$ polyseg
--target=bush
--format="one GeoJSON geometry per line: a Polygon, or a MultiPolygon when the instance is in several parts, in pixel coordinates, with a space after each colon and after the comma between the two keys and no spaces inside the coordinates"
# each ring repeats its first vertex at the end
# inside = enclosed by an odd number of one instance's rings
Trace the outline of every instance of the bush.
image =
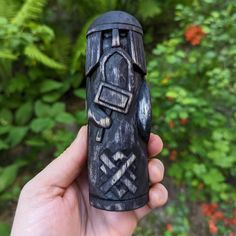
{"type": "MultiPolygon", "coordinates": [[[[186,201],[192,200],[199,201],[225,202],[230,206],[236,200],[235,181],[236,173],[233,167],[236,163],[236,150],[235,146],[236,134],[233,130],[236,130],[236,84],[235,80],[236,72],[236,65],[235,60],[236,52],[235,41],[236,29],[235,25],[236,19],[236,3],[231,1],[217,1],[206,0],[202,1],[195,1],[192,6],[177,5],[175,19],[179,26],[169,37],[154,48],[151,60],[148,65],[148,78],[151,84],[153,104],[153,126],[164,140],[165,148],[162,155],[166,157],[166,166],[168,166],[168,174],[179,188],[184,186],[185,190],[186,201]]],[[[212,231],[217,231],[217,221],[213,221],[213,226],[208,225],[212,231]]],[[[222,233],[228,232],[225,227],[229,225],[221,222],[223,229],[217,232],[222,233]]]]}
{"type": "Polygon", "coordinates": [[[175,21],[180,22],[180,27],[171,35],[169,39],[158,45],[153,51],[153,58],[149,63],[149,79],[152,84],[152,95],[154,107],[154,122],[167,145],[164,154],[169,156],[172,162],[168,173],[181,183],[186,184],[194,193],[191,197],[211,196],[212,200],[223,200],[236,199],[235,190],[232,183],[236,173],[232,167],[236,162],[236,151],[234,144],[236,137],[235,131],[236,105],[235,97],[236,82],[235,84],[236,68],[235,57],[236,53],[235,40],[236,30],[235,23],[236,17],[234,13],[236,9],[236,3],[228,3],[226,8],[225,2],[204,0],[201,4],[195,3],[193,8],[177,4],[175,21]],[[198,42],[194,44],[194,38],[199,38],[198,42]],[[202,32],[199,37],[198,29],[202,32]],[[192,40],[187,37],[188,33],[192,40]],[[217,11],[220,7],[221,11],[217,11]]]}

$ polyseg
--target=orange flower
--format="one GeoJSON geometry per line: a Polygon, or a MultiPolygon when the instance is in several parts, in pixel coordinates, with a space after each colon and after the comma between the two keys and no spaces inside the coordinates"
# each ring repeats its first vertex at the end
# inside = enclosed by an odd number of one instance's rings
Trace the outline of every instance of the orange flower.
{"type": "Polygon", "coordinates": [[[168,223],[166,226],[166,230],[171,233],[173,232],[173,228],[172,224],[168,223]]]}
{"type": "Polygon", "coordinates": [[[215,213],[218,208],[218,205],[214,203],[213,204],[209,204],[205,203],[201,205],[201,207],[203,214],[207,216],[211,216],[215,213]]]}
{"type": "Polygon", "coordinates": [[[199,189],[203,189],[204,187],[204,183],[200,182],[202,183],[199,183],[198,188],[199,189]]]}
{"type": "Polygon", "coordinates": [[[173,126],[175,125],[173,120],[170,120],[169,122],[169,126],[171,129],[175,127],[173,126]]]}
{"type": "Polygon", "coordinates": [[[218,231],[218,229],[214,221],[212,220],[211,219],[208,223],[209,229],[212,234],[216,234],[218,231]]]}
{"type": "Polygon", "coordinates": [[[223,220],[225,216],[224,215],[221,211],[217,211],[212,215],[212,219],[215,220],[223,220]]]}
{"type": "Polygon", "coordinates": [[[173,101],[175,99],[173,97],[169,96],[167,96],[167,100],[169,101],[173,101]]]}
{"type": "Polygon", "coordinates": [[[189,120],[187,118],[184,118],[180,119],[180,122],[182,125],[186,125],[187,124],[189,120]]]}
{"type": "Polygon", "coordinates": [[[177,151],[176,150],[172,150],[170,153],[170,157],[169,155],[170,160],[174,161],[176,159],[177,155],[177,151]]]}
{"type": "Polygon", "coordinates": [[[194,25],[189,26],[187,29],[186,29],[184,34],[185,38],[186,41],[191,43],[193,46],[198,45],[199,45],[202,39],[202,38],[205,34],[203,30],[200,26],[194,25]]]}

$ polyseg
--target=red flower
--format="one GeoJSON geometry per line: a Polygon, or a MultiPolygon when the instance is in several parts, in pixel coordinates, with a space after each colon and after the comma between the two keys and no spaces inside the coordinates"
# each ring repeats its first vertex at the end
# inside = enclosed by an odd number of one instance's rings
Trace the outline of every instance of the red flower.
{"type": "Polygon", "coordinates": [[[214,221],[212,220],[211,219],[208,223],[209,229],[212,234],[216,234],[218,231],[218,229],[214,221]]]}
{"type": "Polygon", "coordinates": [[[223,220],[225,218],[224,214],[220,211],[216,211],[212,216],[212,219],[215,220],[223,220]]]}
{"type": "Polygon", "coordinates": [[[199,189],[203,189],[204,187],[204,183],[199,183],[198,188],[199,189]]]}
{"type": "Polygon", "coordinates": [[[200,26],[194,25],[189,26],[187,29],[186,29],[184,34],[185,38],[186,41],[191,43],[191,44],[195,46],[195,45],[199,45],[202,39],[202,38],[205,34],[203,30],[200,26]]]}
{"type": "Polygon", "coordinates": [[[169,123],[169,128],[172,128],[170,129],[174,128],[174,124],[175,125],[173,120],[170,120],[169,123]]]}
{"type": "Polygon", "coordinates": [[[169,96],[167,96],[167,100],[169,101],[173,101],[175,99],[173,97],[169,96]]]}
{"type": "Polygon", "coordinates": [[[166,226],[166,230],[171,233],[173,232],[173,228],[172,224],[168,223],[166,226]]]}
{"type": "Polygon", "coordinates": [[[202,204],[201,207],[203,214],[207,216],[211,216],[215,213],[218,208],[218,205],[213,203],[214,204],[210,204],[204,203],[206,204],[202,204]]]}
{"type": "Polygon", "coordinates": [[[180,122],[182,125],[186,125],[188,123],[188,119],[186,118],[182,118],[181,120],[180,118],[180,122]]]}
{"type": "Polygon", "coordinates": [[[172,150],[170,153],[170,157],[169,155],[170,160],[174,161],[176,159],[177,155],[177,151],[176,150],[172,150]]]}

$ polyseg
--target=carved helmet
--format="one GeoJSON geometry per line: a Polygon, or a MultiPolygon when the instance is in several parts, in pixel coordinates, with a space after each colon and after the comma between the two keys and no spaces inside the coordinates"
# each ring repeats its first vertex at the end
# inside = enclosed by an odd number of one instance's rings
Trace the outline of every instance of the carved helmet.
{"type": "Polygon", "coordinates": [[[142,74],[146,74],[146,69],[144,52],[143,41],[142,35],[143,35],[142,27],[135,17],[125,12],[119,11],[111,11],[102,15],[96,19],[94,21],[89,28],[87,34],[87,39],[86,62],[86,75],[89,76],[90,72],[94,70],[94,68],[98,65],[102,52],[102,31],[113,30],[111,31],[123,30],[127,30],[128,32],[127,36],[128,40],[128,52],[132,59],[134,65],[142,74]]]}

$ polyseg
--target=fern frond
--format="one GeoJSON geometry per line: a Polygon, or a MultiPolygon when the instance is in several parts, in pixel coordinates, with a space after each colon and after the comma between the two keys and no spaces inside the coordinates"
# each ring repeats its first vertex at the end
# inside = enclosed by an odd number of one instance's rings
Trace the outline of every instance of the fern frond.
{"type": "Polygon", "coordinates": [[[37,18],[40,16],[43,9],[47,2],[47,0],[26,0],[22,7],[17,14],[13,20],[13,24],[14,23],[20,26],[24,24],[26,21],[38,19],[37,18]]]}
{"type": "Polygon", "coordinates": [[[78,69],[80,69],[81,60],[81,56],[85,56],[86,52],[86,34],[89,26],[94,20],[97,16],[98,15],[95,15],[87,21],[87,22],[83,27],[76,41],[75,47],[74,47],[73,51],[73,55],[72,57],[70,69],[71,73],[75,73],[78,69]]]}
{"type": "Polygon", "coordinates": [[[13,60],[17,59],[17,56],[12,53],[11,51],[7,50],[4,50],[0,51],[0,58],[3,59],[13,60]]]}
{"type": "Polygon", "coordinates": [[[12,19],[16,13],[18,8],[19,8],[19,3],[13,0],[7,0],[9,1],[4,0],[0,0],[0,17],[4,17],[8,19],[12,19]]]}
{"type": "Polygon", "coordinates": [[[30,45],[25,48],[24,53],[28,58],[35,60],[43,64],[48,67],[55,69],[62,70],[66,69],[64,65],[60,63],[49,57],[42,52],[34,45],[30,45]]]}

